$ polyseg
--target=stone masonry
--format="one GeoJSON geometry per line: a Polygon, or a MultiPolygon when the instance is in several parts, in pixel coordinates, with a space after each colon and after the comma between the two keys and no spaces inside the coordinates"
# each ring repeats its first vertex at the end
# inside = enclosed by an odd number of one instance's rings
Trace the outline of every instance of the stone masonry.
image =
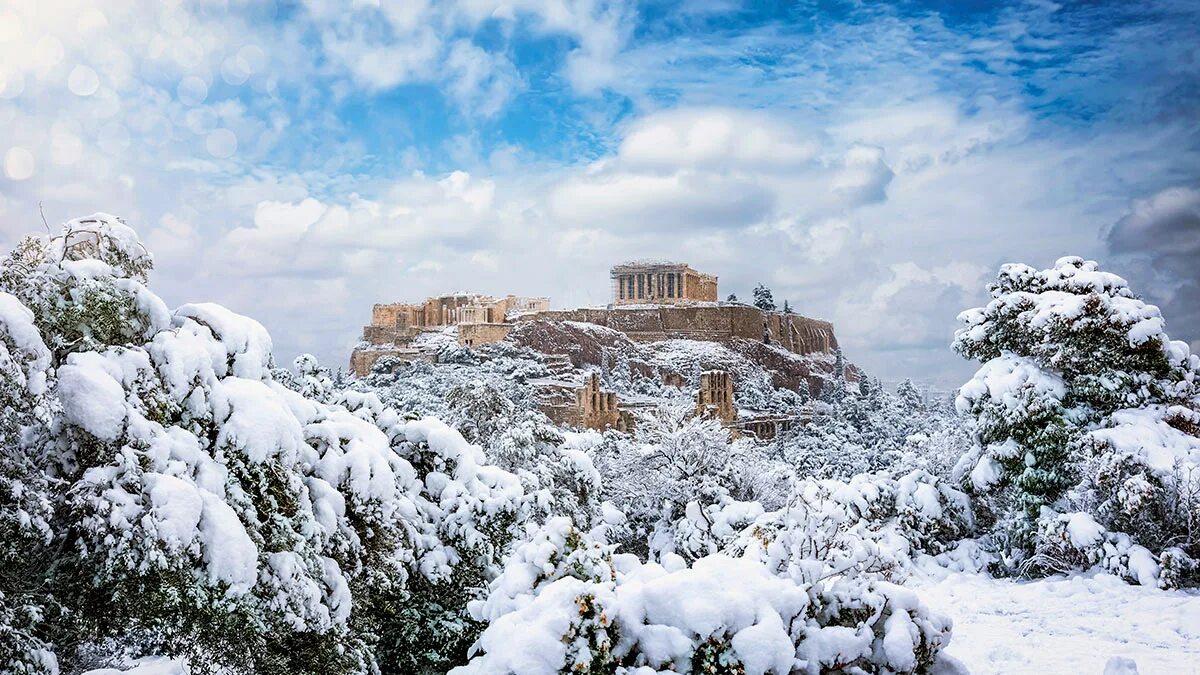
{"type": "Polygon", "coordinates": [[[696,395],[696,413],[698,417],[716,419],[726,426],[733,424],[737,415],[737,411],[734,405],[734,390],[732,380],[729,373],[725,371],[706,371],[701,374],[699,385],[696,395]]]}
{"type": "Polygon", "coordinates": [[[616,392],[601,390],[600,374],[592,372],[585,378],[584,386],[576,392],[578,408],[581,414],[580,426],[590,429],[603,430],[607,428],[615,428],[619,426],[620,418],[616,392]]]}
{"type": "Polygon", "coordinates": [[[612,306],[638,304],[674,305],[701,302],[714,302],[718,300],[717,276],[697,272],[685,263],[628,263],[614,266],[611,270],[610,277],[612,281],[612,306]]]}
{"type": "Polygon", "coordinates": [[[412,342],[423,332],[458,325],[460,343],[466,346],[476,346],[505,339],[511,326],[510,319],[523,313],[549,310],[549,299],[509,295],[501,298],[477,294],[459,293],[428,298],[422,303],[377,304],[373,306],[371,323],[363,328],[362,339],[367,344],[355,349],[351,356],[351,368],[359,377],[368,374],[373,363],[384,356],[394,356],[403,360],[429,360],[428,356],[411,349],[412,342]]]}

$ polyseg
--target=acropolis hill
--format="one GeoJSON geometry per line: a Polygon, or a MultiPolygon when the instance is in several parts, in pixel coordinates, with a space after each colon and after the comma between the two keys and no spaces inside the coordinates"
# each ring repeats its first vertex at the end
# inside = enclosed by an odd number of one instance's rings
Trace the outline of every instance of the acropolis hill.
{"type": "Polygon", "coordinates": [[[796,354],[832,353],[838,344],[830,322],[777,311],[765,311],[751,305],[718,301],[718,278],[713,275],[701,273],[682,263],[639,262],[616,265],[611,269],[611,302],[607,307],[566,310],[549,310],[550,299],[513,296],[497,297],[464,293],[433,297],[416,304],[375,304],[371,323],[363,328],[363,343],[352,352],[351,367],[358,376],[366,375],[375,361],[382,356],[393,356],[403,360],[434,360],[434,354],[422,347],[420,337],[427,332],[456,327],[459,344],[472,347],[505,340],[516,325],[534,322],[581,322],[613,329],[638,342],[684,339],[727,343],[736,338],[779,346],[796,354]]]}

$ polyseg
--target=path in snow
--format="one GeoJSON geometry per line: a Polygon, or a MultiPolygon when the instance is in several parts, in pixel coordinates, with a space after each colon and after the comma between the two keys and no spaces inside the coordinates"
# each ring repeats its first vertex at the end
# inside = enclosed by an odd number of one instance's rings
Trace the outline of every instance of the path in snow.
{"type": "Polygon", "coordinates": [[[990,579],[980,574],[952,573],[942,579],[913,579],[908,583],[930,607],[950,616],[954,620],[953,640],[945,652],[963,662],[973,675],[1028,673],[1083,675],[1100,675],[1111,657],[1133,658],[1141,675],[1200,673],[1200,591],[1166,591],[1129,585],[1110,575],[1059,577],[1029,582],[990,579]]]}

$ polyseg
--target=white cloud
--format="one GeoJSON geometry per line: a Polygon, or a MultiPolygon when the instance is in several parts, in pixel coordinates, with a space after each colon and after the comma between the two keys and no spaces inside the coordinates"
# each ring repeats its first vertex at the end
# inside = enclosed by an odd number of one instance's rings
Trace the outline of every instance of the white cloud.
{"type": "Polygon", "coordinates": [[[865,204],[886,201],[886,188],[894,176],[892,169],[884,162],[884,152],[882,148],[862,145],[854,145],[846,152],[841,170],[833,177],[832,191],[851,204],[865,204]]]}
{"type": "Polygon", "coordinates": [[[656,113],[637,120],[630,128],[620,146],[619,155],[622,162],[633,167],[652,169],[702,168],[721,171],[749,170],[754,171],[786,169],[805,165],[815,157],[818,147],[816,143],[802,136],[797,130],[770,113],[724,108],[685,108],[656,113]]]}

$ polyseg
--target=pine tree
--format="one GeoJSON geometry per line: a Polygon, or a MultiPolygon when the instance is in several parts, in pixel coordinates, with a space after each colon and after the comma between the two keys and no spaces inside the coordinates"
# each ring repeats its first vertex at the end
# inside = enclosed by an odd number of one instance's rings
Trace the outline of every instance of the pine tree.
{"type": "Polygon", "coordinates": [[[783,307],[783,312],[786,314],[791,314],[792,310],[788,301],[785,299],[783,307]]]}
{"type": "Polygon", "coordinates": [[[910,410],[925,410],[924,398],[919,390],[910,378],[906,378],[897,386],[897,395],[905,407],[910,410]]]}
{"type": "Polygon", "coordinates": [[[776,307],[772,293],[767,287],[760,283],[755,288],[753,292],[754,301],[753,302],[754,306],[764,311],[775,311],[776,307]]]}
{"type": "Polygon", "coordinates": [[[990,291],[992,299],[987,306],[968,310],[959,317],[967,325],[956,333],[954,349],[985,364],[960,390],[956,406],[975,417],[975,446],[960,464],[970,475],[963,478],[995,514],[1017,559],[1034,551],[1043,533],[1053,533],[1058,513],[1081,511],[1091,514],[1101,526],[1155,550],[1180,543],[1191,557],[1200,556],[1200,536],[1182,531],[1176,504],[1180,484],[1172,475],[1178,464],[1197,466],[1177,448],[1200,447],[1200,362],[1184,342],[1168,339],[1159,309],[1140,300],[1121,277],[1101,271],[1095,262],[1069,256],[1058,260],[1054,268],[1039,271],[1023,264],[1004,265],[990,291]]]}
{"type": "Polygon", "coordinates": [[[739,302],[738,298],[737,298],[736,294],[731,293],[727,298],[727,302],[735,303],[739,302]]]}

